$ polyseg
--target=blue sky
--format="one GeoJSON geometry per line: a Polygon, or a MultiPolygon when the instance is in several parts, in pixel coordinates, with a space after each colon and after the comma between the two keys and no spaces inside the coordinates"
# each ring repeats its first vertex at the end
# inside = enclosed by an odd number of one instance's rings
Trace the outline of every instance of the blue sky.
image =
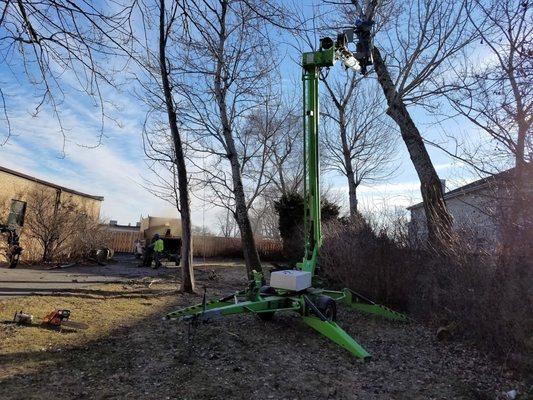
{"type": "MultiPolygon", "coordinates": [[[[93,147],[99,142],[100,120],[99,108],[94,106],[91,100],[75,89],[73,75],[68,72],[62,75],[62,85],[65,90],[65,97],[60,107],[62,111],[61,120],[66,132],[65,138],[61,133],[52,108],[48,105],[43,106],[38,115],[33,115],[39,98],[34,87],[29,84],[22,73],[20,66],[12,63],[9,69],[5,64],[0,65],[0,84],[6,97],[13,134],[4,145],[0,146],[0,165],[91,194],[105,196],[101,214],[104,219],[114,219],[124,224],[133,223],[142,215],[176,216],[178,212],[166,203],[152,195],[143,187],[151,178],[146,167],[141,135],[145,109],[131,93],[132,88],[126,85],[120,89],[104,88],[104,99],[112,104],[105,109],[117,121],[106,120],[103,141],[99,146],[93,147]]],[[[404,146],[400,140],[398,148],[399,166],[393,178],[386,182],[372,187],[364,186],[359,190],[362,207],[371,210],[395,207],[405,207],[419,200],[419,183],[404,146]]],[[[441,178],[448,179],[452,187],[471,179],[471,174],[440,151],[429,148],[432,159],[441,178]]],[[[287,45],[283,46],[281,53],[286,55],[283,71],[285,91],[300,93],[300,69],[296,63],[300,57],[290,43],[294,40],[285,33],[287,45]]],[[[193,224],[212,226],[217,209],[200,201],[203,193],[199,193],[193,200],[193,224]]],[[[434,121],[421,110],[413,110],[414,118],[426,137],[434,140],[440,137],[439,127],[432,126],[434,121]]],[[[329,175],[322,180],[329,183],[333,191],[347,194],[346,183],[342,177],[329,175]]],[[[0,125],[0,144],[7,135],[6,125],[0,125]]],[[[447,129],[461,130],[460,123],[448,122],[447,129]]],[[[342,67],[338,64],[331,72],[342,67]]],[[[347,202],[347,195],[342,196],[347,202]]]]}

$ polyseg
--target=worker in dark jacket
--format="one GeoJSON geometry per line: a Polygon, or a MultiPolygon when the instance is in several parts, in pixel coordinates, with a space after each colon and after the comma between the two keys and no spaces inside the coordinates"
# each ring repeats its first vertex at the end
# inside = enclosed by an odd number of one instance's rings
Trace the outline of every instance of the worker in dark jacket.
{"type": "Polygon", "coordinates": [[[152,238],[149,244],[143,248],[143,255],[142,264],[138,266],[147,267],[151,267],[153,261],[155,257],[154,251],[155,243],[159,238],[159,234],[155,234],[152,238]]]}
{"type": "Polygon", "coordinates": [[[160,261],[164,247],[164,243],[162,239],[160,238],[159,234],[156,233],[154,236],[155,241],[153,243],[154,258],[155,264],[154,268],[158,269],[161,265],[161,261],[160,261]]]}

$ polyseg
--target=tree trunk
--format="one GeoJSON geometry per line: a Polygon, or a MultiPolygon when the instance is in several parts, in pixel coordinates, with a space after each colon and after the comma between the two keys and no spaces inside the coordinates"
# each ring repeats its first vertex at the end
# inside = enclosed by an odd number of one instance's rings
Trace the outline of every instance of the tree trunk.
{"type": "Polygon", "coordinates": [[[503,247],[502,254],[506,263],[510,263],[519,255],[531,254],[531,247],[530,245],[532,237],[533,220],[531,216],[533,196],[528,187],[531,177],[531,172],[527,170],[531,168],[525,161],[523,148],[520,156],[518,147],[515,159],[515,168],[510,178],[510,182],[507,188],[503,189],[507,192],[505,196],[498,195],[499,198],[503,197],[503,201],[508,203],[504,209],[502,217],[502,225],[501,230],[503,247]]]}
{"type": "Polygon", "coordinates": [[[341,107],[339,110],[339,127],[344,160],[345,174],[347,178],[349,191],[349,199],[350,215],[353,219],[358,213],[357,186],[355,176],[352,164],[351,155],[348,143],[347,132],[347,126],[345,113],[345,109],[341,107]]]}
{"type": "Polygon", "coordinates": [[[374,66],[388,105],[387,113],[399,126],[401,134],[421,183],[421,193],[423,200],[428,232],[428,241],[431,247],[440,252],[445,252],[451,243],[452,237],[452,218],[448,211],[443,195],[444,195],[438,175],[432,163],[420,133],[410,115],[403,101],[399,95],[393,83],[388,70],[377,47],[374,46],[372,51],[374,66]]]}
{"type": "Polygon", "coordinates": [[[194,274],[192,257],[193,253],[192,244],[192,229],[187,173],[181,138],[177,123],[176,111],[174,105],[166,62],[165,4],[165,0],[160,0],[159,57],[160,69],[165,100],[170,129],[172,137],[175,156],[174,161],[177,171],[179,198],[179,210],[181,218],[182,236],[181,256],[182,276],[182,291],[190,293],[194,293],[195,287],[194,274]]]}
{"type": "Polygon", "coordinates": [[[357,186],[352,170],[351,172],[347,170],[347,176],[349,192],[349,199],[350,215],[352,218],[358,215],[358,209],[357,190],[357,186]]]}
{"type": "Polygon", "coordinates": [[[235,216],[240,232],[244,258],[249,278],[253,279],[252,271],[261,271],[261,264],[258,252],[256,247],[255,240],[248,213],[240,169],[240,165],[235,148],[234,142],[231,133],[226,138],[229,151],[228,157],[231,165],[233,186],[233,190],[236,205],[235,216]]]}
{"type": "MultiPolygon", "coordinates": [[[[193,293],[195,290],[195,283],[193,265],[193,253],[192,232],[192,228],[189,203],[188,194],[187,189],[183,190],[181,184],[179,188],[180,196],[180,208],[182,232],[181,262],[182,270],[182,291],[189,293],[193,293]],[[185,197],[183,192],[187,193],[185,197]]],[[[179,180],[179,174],[178,176],[178,182],[179,180]]]]}
{"type": "Polygon", "coordinates": [[[253,277],[252,271],[261,272],[261,262],[256,247],[255,240],[248,213],[240,169],[240,163],[237,157],[235,146],[231,132],[225,134],[228,147],[228,158],[231,164],[233,187],[233,192],[235,199],[235,218],[239,227],[244,258],[247,270],[247,275],[251,280],[253,277]]]}
{"type": "Polygon", "coordinates": [[[509,214],[512,219],[510,226],[511,244],[510,249],[512,253],[518,254],[530,240],[528,234],[531,230],[533,224],[531,214],[531,193],[527,187],[529,180],[531,176],[527,168],[531,168],[526,161],[525,156],[525,150],[526,136],[529,130],[530,124],[527,120],[527,114],[524,110],[524,104],[518,88],[514,74],[510,74],[510,78],[517,107],[517,113],[516,117],[518,125],[518,134],[516,144],[514,182],[514,194],[513,192],[514,203],[509,214]]]}
{"type": "Polygon", "coordinates": [[[219,41],[217,51],[217,65],[214,80],[214,88],[216,101],[219,109],[223,135],[226,148],[226,154],[231,166],[232,178],[236,209],[234,214],[240,231],[243,253],[246,265],[248,277],[252,280],[253,276],[252,271],[261,271],[261,265],[258,253],[256,247],[252,227],[249,219],[241,173],[241,167],[233,136],[232,128],[228,113],[226,102],[226,93],[227,89],[223,85],[222,80],[226,34],[225,18],[229,4],[227,0],[221,2],[222,9],[220,19],[221,29],[219,33],[219,41]]]}
{"type": "Polygon", "coordinates": [[[51,261],[50,250],[50,248],[48,244],[43,244],[43,255],[41,259],[41,262],[45,263],[46,262],[51,261]]]}

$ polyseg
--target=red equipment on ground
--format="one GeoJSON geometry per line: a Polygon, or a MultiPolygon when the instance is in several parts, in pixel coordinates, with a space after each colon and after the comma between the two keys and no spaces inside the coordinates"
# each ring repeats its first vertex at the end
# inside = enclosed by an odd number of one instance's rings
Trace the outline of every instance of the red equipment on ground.
{"type": "Polygon", "coordinates": [[[46,325],[57,328],[66,327],[78,329],[87,329],[88,325],[82,323],[74,322],[69,320],[70,316],[70,310],[60,310],[56,309],[48,314],[43,318],[42,325],[46,325]]]}

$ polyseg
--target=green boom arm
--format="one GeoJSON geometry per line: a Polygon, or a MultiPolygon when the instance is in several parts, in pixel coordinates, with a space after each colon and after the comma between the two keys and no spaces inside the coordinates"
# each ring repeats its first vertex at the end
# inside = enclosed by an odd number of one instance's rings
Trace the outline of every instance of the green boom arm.
{"type": "MultiPolygon", "coordinates": [[[[317,305],[328,299],[332,302],[341,302],[350,307],[366,313],[377,315],[399,321],[407,321],[408,317],[380,305],[348,289],[337,291],[310,288],[300,292],[295,292],[263,286],[263,274],[254,271],[254,277],[248,289],[214,301],[206,301],[202,303],[166,314],[167,319],[187,320],[192,319],[211,319],[218,316],[226,316],[234,314],[251,313],[258,315],[266,320],[278,311],[291,311],[300,313],[305,323],[360,359],[366,360],[370,357],[369,353],[338,325],[334,322],[335,316],[326,317],[326,312],[317,305]]],[[[303,96],[304,144],[304,187],[305,199],[304,218],[305,240],[305,253],[303,261],[296,266],[301,270],[314,274],[317,266],[319,248],[322,244],[321,223],[321,209],[319,172],[319,80],[320,68],[333,66],[337,59],[342,60],[347,68],[353,68],[360,62],[346,49],[346,42],[338,39],[335,45],[330,38],[321,39],[320,51],[303,53],[303,82],[304,92],[303,96]]]]}
{"type": "Polygon", "coordinates": [[[319,78],[320,68],[333,66],[335,59],[335,50],[333,46],[329,49],[303,54],[303,74],[302,78],[304,91],[303,97],[304,145],[304,191],[305,195],[304,214],[305,249],[303,262],[297,265],[299,269],[310,272],[314,275],[318,259],[318,251],[322,244],[321,223],[321,215],[319,149],[319,78]]]}

